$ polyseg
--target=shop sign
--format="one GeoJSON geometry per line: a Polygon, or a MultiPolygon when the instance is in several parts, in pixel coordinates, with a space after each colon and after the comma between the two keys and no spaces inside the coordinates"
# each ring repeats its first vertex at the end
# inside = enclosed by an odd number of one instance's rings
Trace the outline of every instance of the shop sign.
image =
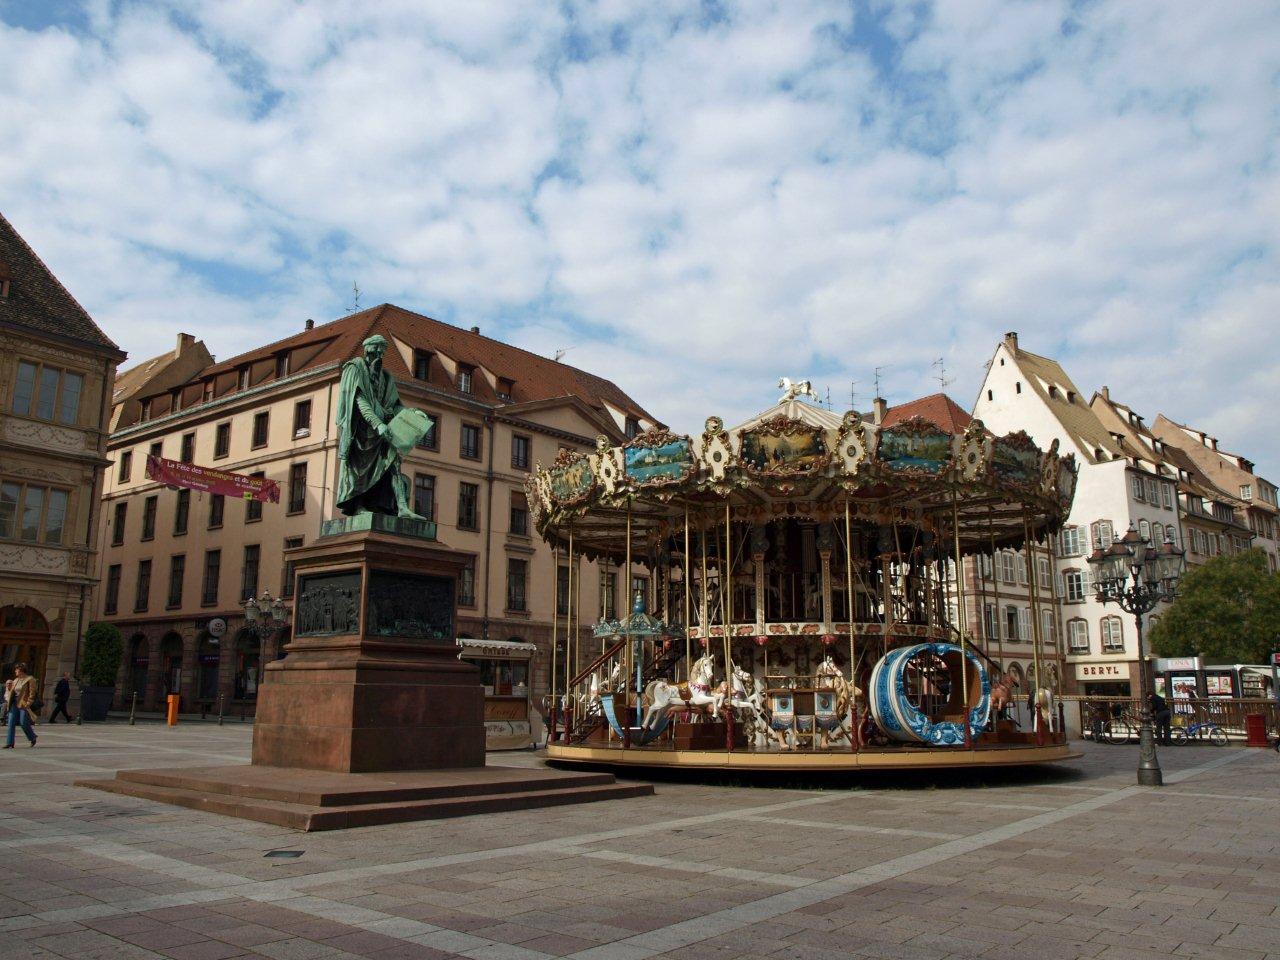
{"type": "Polygon", "coordinates": [[[1098,664],[1080,663],[1075,664],[1075,674],[1077,680],[1127,680],[1130,676],[1130,665],[1126,663],[1102,663],[1098,664]]]}
{"type": "Polygon", "coordinates": [[[1159,672],[1167,672],[1200,671],[1202,667],[1202,657],[1155,658],[1154,662],[1154,671],[1159,672]]]}

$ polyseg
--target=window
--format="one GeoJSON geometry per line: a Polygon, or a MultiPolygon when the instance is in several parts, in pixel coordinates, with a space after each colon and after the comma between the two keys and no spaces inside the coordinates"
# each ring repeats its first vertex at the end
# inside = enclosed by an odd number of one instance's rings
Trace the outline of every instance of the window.
{"type": "Polygon", "coordinates": [[[64,491],[10,481],[0,484],[0,539],[16,539],[33,543],[61,544],[64,538],[68,493],[64,491]]]}
{"type": "Polygon", "coordinates": [[[241,367],[238,371],[238,389],[242,391],[249,387],[250,372],[248,367],[241,367]]]}
{"type": "Polygon", "coordinates": [[[1001,551],[999,560],[1000,562],[1000,580],[1006,583],[1013,584],[1017,582],[1018,557],[1011,551],[1001,551]]]}
{"type": "Polygon", "coordinates": [[[1158,547],[1164,542],[1164,528],[1160,523],[1156,522],[1151,524],[1152,545],[1158,547]]]}
{"type": "Polygon", "coordinates": [[[478,485],[464,482],[459,484],[457,523],[458,529],[473,530],[478,529],[478,485]]]}
{"type": "Polygon", "coordinates": [[[149,559],[139,561],[135,597],[134,612],[146,612],[149,605],[149,599],[152,561],[149,559]]]}
{"type": "Polygon", "coordinates": [[[635,418],[627,417],[625,423],[625,435],[628,439],[632,439],[639,435],[641,431],[639,422],[635,418]]]}
{"type": "Polygon", "coordinates": [[[1080,571],[1066,571],[1064,575],[1064,597],[1069,602],[1076,602],[1085,600],[1086,586],[1084,574],[1080,571]]]}
{"type": "Polygon", "coordinates": [[[231,422],[225,422],[217,425],[215,433],[215,446],[214,459],[224,458],[229,456],[231,435],[231,422]]]}
{"type": "Polygon", "coordinates": [[[202,604],[208,606],[217,604],[220,574],[220,550],[208,550],[205,555],[204,573],[202,587],[202,604]]]}
{"type": "Polygon", "coordinates": [[[163,456],[163,441],[156,441],[150,444],[148,453],[149,457],[154,457],[159,458],[163,456]]]}
{"type": "Polygon", "coordinates": [[[1144,542],[1148,544],[1152,543],[1152,527],[1149,521],[1143,519],[1139,521],[1138,530],[1139,535],[1144,542]]]}
{"type": "Polygon", "coordinates": [[[498,378],[497,385],[497,395],[499,399],[508,402],[512,402],[513,396],[514,382],[507,378],[498,378]]]}
{"type": "Polygon", "coordinates": [[[1015,385],[1015,393],[1020,395],[1021,391],[1021,382],[1016,380],[1015,385]]]}
{"type": "Polygon", "coordinates": [[[50,421],[56,420],[65,424],[73,424],[77,421],[84,376],[80,374],[28,361],[20,361],[14,388],[12,408],[15,413],[50,421]]]}
{"type": "Polygon", "coordinates": [[[994,603],[986,603],[983,610],[984,624],[984,634],[987,639],[996,639],[1000,638],[999,624],[997,609],[994,603]]]}
{"type": "Polygon", "coordinates": [[[987,391],[987,397],[988,401],[993,401],[993,392],[990,388],[987,391]]]}
{"type": "Polygon", "coordinates": [[[1066,557],[1079,556],[1083,551],[1081,528],[1074,526],[1069,526],[1062,529],[1060,537],[1060,555],[1066,557]]]}
{"type": "Polygon", "coordinates": [[[217,529],[222,528],[225,504],[225,496],[220,494],[212,494],[210,500],[210,506],[208,522],[208,529],[217,529]]]}
{"type": "Polygon", "coordinates": [[[189,519],[190,497],[191,491],[187,489],[179,489],[177,493],[173,531],[175,536],[187,534],[189,519]]]}
{"type": "Polygon", "coordinates": [[[288,557],[288,551],[302,547],[304,543],[304,538],[300,536],[285,538],[283,548],[285,558],[283,565],[281,591],[282,597],[289,598],[294,597],[295,561],[288,557]]]}
{"type": "Polygon", "coordinates": [[[637,594],[644,598],[647,608],[649,601],[649,578],[642,576],[633,576],[631,584],[631,594],[626,598],[627,604],[627,611],[631,611],[631,606],[637,594]]]}
{"type": "Polygon", "coordinates": [[[425,381],[429,379],[431,354],[430,352],[421,350],[414,350],[414,358],[413,375],[415,379],[425,381]]]}
{"type": "Polygon", "coordinates": [[[1162,506],[1166,509],[1173,509],[1173,495],[1174,489],[1172,483],[1164,483],[1161,487],[1161,498],[1162,506]]]}
{"type": "Polygon", "coordinates": [[[1026,555],[1020,551],[1016,556],[1017,566],[1018,583],[1024,585],[1028,584],[1028,564],[1026,555]]]}
{"type": "Polygon", "coordinates": [[[180,458],[182,463],[190,464],[194,462],[195,440],[195,432],[189,432],[182,435],[180,458]]]}
{"type": "Polygon", "coordinates": [[[312,402],[308,399],[299,401],[295,404],[293,430],[295,439],[310,436],[312,402]]]}
{"type": "Polygon", "coordinates": [[[617,615],[615,601],[616,575],[614,571],[600,570],[600,619],[615,619],[617,615]]]}
{"type": "Polygon", "coordinates": [[[520,536],[528,536],[528,509],[525,494],[519,491],[512,491],[511,495],[509,533],[520,536]]]}
{"type": "Polygon", "coordinates": [[[1089,647],[1088,622],[1082,619],[1073,619],[1067,622],[1069,648],[1072,653],[1089,653],[1089,647]]]}
{"type": "Polygon", "coordinates": [[[185,568],[185,555],[179,554],[171,557],[169,577],[169,586],[167,602],[167,608],[175,608],[180,607],[182,602],[183,584],[185,568]]]}
{"type": "Polygon", "coordinates": [[[260,545],[253,544],[244,546],[240,600],[243,602],[256,596],[259,582],[260,545]]]}
{"type": "MultiPolygon", "coordinates": [[[[262,517],[262,512],[263,506],[262,501],[255,499],[248,499],[246,502],[246,523],[260,521],[262,517]]],[[[261,478],[265,476],[265,472],[258,471],[249,475],[255,478],[261,478]]]]}
{"type": "Polygon", "coordinates": [[[512,437],[512,455],[511,460],[513,469],[528,470],[530,466],[531,439],[527,436],[515,434],[512,437]]]}
{"type": "Polygon", "coordinates": [[[1242,484],[1240,487],[1240,498],[1243,500],[1252,500],[1253,496],[1252,488],[1252,484],[1242,484]]]}
{"type": "Polygon", "coordinates": [[[466,365],[459,365],[457,376],[457,389],[462,392],[469,394],[473,393],[473,382],[474,368],[466,365]]]}
{"type": "Polygon", "coordinates": [[[104,613],[109,615],[116,614],[118,610],[118,603],[122,569],[120,564],[113,564],[108,567],[104,597],[104,613]]]}
{"type": "Polygon", "coordinates": [[[1112,522],[1104,520],[1102,521],[1096,521],[1092,526],[1092,536],[1095,549],[1108,550],[1114,541],[1114,531],[1112,522]]]}
{"type": "Polygon", "coordinates": [[[1100,624],[1104,652],[1121,652],[1124,648],[1122,620],[1117,616],[1103,617],[1100,624]]]}
{"type": "Polygon", "coordinates": [[[127,513],[128,501],[121,501],[116,503],[114,510],[112,534],[112,545],[117,546],[122,545],[124,541],[127,513]]]}
{"type": "Polygon", "coordinates": [[[1161,483],[1155,477],[1148,477],[1145,479],[1146,489],[1146,498],[1148,502],[1154,505],[1159,505],[1160,501],[1160,489],[1161,483]]]}
{"type": "Polygon", "coordinates": [[[556,603],[556,612],[560,615],[567,615],[569,611],[569,566],[558,566],[557,570],[556,603]]]}
{"type": "Polygon", "coordinates": [[[118,483],[123,484],[127,483],[131,480],[132,457],[131,451],[125,451],[120,456],[118,472],[118,483]]]}
{"type": "Polygon", "coordinates": [[[982,553],[979,557],[979,568],[981,577],[988,580],[992,578],[993,565],[991,555],[982,553]]]}
{"type": "Polygon", "coordinates": [[[1019,623],[1020,637],[1024,642],[1028,642],[1034,639],[1031,611],[1029,607],[1019,608],[1019,623]]]}
{"type": "Polygon", "coordinates": [[[439,430],[440,418],[438,414],[434,414],[428,413],[430,425],[427,431],[417,444],[418,448],[427,450],[438,451],[439,447],[439,430]]]}
{"type": "Polygon", "coordinates": [[[1047,589],[1051,583],[1051,572],[1049,558],[1042,556],[1037,558],[1038,578],[1038,586],[1047,589]]]}
{"type": "Polygon", "coordinates": [[[436,494],[436,479],[434,475],[420,474],[414,474],[413,506],[414,512],[429,520],[435,520],[436,494]]]}
{"type": "Polygon", "coordinates": [[[1005,609],[1005,636],[1010,640],[1017,641],[1023,639],[1020,628],[1021,622],[1018,608],[1013,605],[1007,605],[1005,609]]]}
{"type": "Polygon", "coordinates": [[[145,498],[141,540],[146,541],[154,539],[158,502],[158,495],[153,495],[145,498]]]}
{"type": "Polygon", "coordinates": [[[473,556],[466,560],[460,573],[458,593],[458,605],[472,607],[476,605],[475,586],[476,562],[473,556]]]}
{"type": "Polygon", "coordinates": [[[507,611],[523,611],[527,609],[526,602],[527,561],[522,559],[508,558],[507,583],[507,611]]]}
{"type": "Polygon", "coordinates": [[[288,375],[289,369],[289,357],[288,353],[283,353],[276,356],[275,361],[275,379],[281,379],[288,375]]]}
{"type": "Polygon", "coordinates": [[[1144,491],[1143,478],[1135,474],[1131,476],[1131,490],[1133,499],[1140,501],[1144,501],[1144,491]]]}
{"type": "Polygon", "coordinates": [[[461,428],[460,439],[460,456],[467,459],[479,460],[481,456],[481,427],[477,425],[464,423],[461,428]]]}
{"type": "Polygon", "coordinates": [[[268,442],[269,428],[269,412],[264,411],[254,414],[252,434],[252,448],[257,449],[266,446],[268,442]]]}
{"type": "Polygon", "coordinates": [[[1053,612],[1050,610],[1041,610],[1041,642],[1048,645],[1056,646],[1056,637],[1053,612]]]}
{"type": "Polygon", "coordinates": [[[306,508],[307,470],[307,463],[303,462],[290,465],[288,504],[288,513],[293,514],[303,513],[306,508]]]}

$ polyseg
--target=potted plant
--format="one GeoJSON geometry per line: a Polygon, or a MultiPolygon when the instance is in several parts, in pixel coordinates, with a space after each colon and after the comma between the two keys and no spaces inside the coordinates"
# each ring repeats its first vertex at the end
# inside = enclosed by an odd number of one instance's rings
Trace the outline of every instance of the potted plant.
{"type": "Polygon", "coordinates": [[[84,683],[81,689],[81,717],[86,721],[104,721],[115,693],[115,684],[123,654],[123,639],[119,630],[112,623],[94,622],[89,625],[85,635],[81,672],[84,683]]]}

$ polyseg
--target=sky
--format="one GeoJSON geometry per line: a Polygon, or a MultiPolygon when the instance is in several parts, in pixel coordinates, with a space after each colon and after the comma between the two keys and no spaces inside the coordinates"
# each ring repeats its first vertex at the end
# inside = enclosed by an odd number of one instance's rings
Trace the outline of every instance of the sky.
{"type": "Polygon", "coordinates": [[[969,408],[998,339],[1016,329],[1023,348],[1058,358],[1086,395],[1102,385],[1144,415],[1194,422],[1280,480],[1280,270],[1280,6],[1269,2],[961,0],[939,3],[827,2],[395,0],[171,0],[0,0],[0,208],[134,363],[169,348],[179,330],[196,334],[221,359],[352,310],[388,301],[550,355],[613,379],[673,429],[695,432],[713,412],[734,423],[778,400],[777,378],[810,379],[835,408],[869,409],[877,380],[890,404],[945,389],[969,408]]]}

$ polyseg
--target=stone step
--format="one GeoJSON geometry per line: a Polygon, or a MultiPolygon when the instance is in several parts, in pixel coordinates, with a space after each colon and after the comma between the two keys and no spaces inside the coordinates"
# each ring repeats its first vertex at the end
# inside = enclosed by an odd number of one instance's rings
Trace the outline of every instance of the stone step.
{"type": "Polygon", "coordinates": [[[616,782],[573,787],[532,785],[528,790],[343,805],[316,805],[238,795],[230,792],[212,793],[121,778],[108,780],[80,781],[75,785],[305,831],[315,831],[458,817],[462,816],[648,796],[653,794],[652,785],[634,783],[620,784],[616,782]]]}

